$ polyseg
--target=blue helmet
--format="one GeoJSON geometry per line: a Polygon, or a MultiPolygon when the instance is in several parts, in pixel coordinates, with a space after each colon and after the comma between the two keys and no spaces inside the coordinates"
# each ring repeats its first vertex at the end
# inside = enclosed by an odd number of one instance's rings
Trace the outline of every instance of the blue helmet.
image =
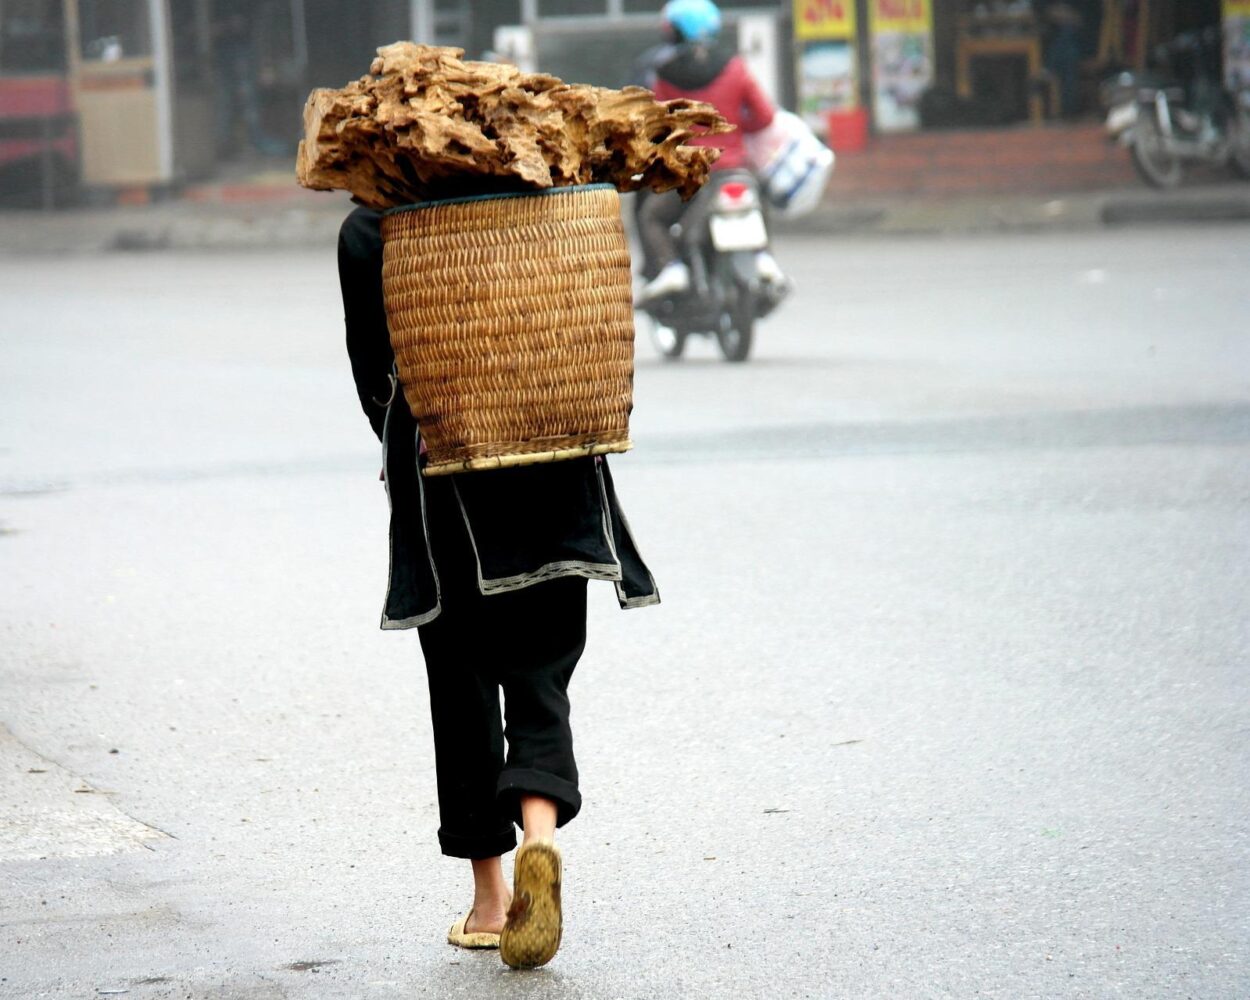
{"type": "Polygon", "coordinates": [[[696,42],[709,42],[718,35],[721,27],[721,15],[717,5],[710,0],[671,0],[663,7],[663,19],[670,24],[683,41],[696,42]]]}

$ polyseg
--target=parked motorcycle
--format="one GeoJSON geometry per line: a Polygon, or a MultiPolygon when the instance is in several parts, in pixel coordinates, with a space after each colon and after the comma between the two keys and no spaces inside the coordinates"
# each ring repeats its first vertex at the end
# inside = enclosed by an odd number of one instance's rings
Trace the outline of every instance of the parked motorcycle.
{"type": "Polygon", "coordinates": [[[1157,188],[1175,188],[1182,182],[1187,167],[1196,164],[1230,168],[1240,177],[1250,177],[1250,89],[1229,93],[1218,82],[1218,60],[1210,56],[1220,39],[1216,30],[1182,35],[1156,52],[1163,74],[1140,77],[1125,71],[1103,85],[1103,101],[1108,110],[1106,122],[1107,133],[1129,149],[1136,170],[1145,182],[1157,188]]]}
{"type": "Polygon", "coordinates": [[[651,338],[658,352],[665,358],[680,358],[690,335],[714,336],[725,359],[734,363],[746,360],[751,350],[756,321],[771,312],[789,289],[784,279],[761,270],[760,252],[768,247],[769,239],[758,183],[751,173],[744,171],[716,172],[684,212],[677,242],[690,274],[690,286],[683,293],[643,302],[639,307],[651,317],[651,338]]]}

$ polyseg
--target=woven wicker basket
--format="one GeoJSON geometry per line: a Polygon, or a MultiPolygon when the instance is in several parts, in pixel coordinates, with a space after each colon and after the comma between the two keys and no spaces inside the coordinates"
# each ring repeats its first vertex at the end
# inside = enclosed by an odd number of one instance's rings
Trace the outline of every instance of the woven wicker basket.
{"type": "Polygon", "coordinates": [[[400,382],[428,449],[427,476],[549,461],[629,450],[628,419],[632,406],[634,336],[630,262],[616,190],[608,184],[555,189],[535,194],[489,196],[429,203],[390,211],[383,220],[385,304],[400,382]]]}

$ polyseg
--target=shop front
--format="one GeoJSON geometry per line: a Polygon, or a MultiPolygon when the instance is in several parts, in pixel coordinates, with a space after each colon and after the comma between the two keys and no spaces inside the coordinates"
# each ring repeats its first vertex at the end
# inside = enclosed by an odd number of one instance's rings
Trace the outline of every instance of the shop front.
{"type": "Polygon", "coordinates": [[[0,201],[40,199],[45,205],[53,205],[58,198],[77,187],[79,168],[78,122],[67,79],[62,0],[7,0],[0,4],[0,201]]]}
{"type": "Polygon", "coordinates": [[[1156,48],[1182,32],[1219,26],[1224,15],[1229,64],[1250,48],[1250,1],[1219,0],[812,0],[792,0],[799,108],[812,125],[853,143],[858,133],[878,134],[942,128],[990,128],[1027,123],[1038,125],[1096,115],[1099,83],[1121,68],[1146,68],[1156,48]]]}
{"type": "Polygon", "coordinates": [[[3,0],[0,4],[0,123],[20,122],[20,143],[6,143],[0,150],[0,164],[25,158],[38,176],[35,183],[45,191],[66,186],[69,179],[89,187],[118,188],[167,184],[206,171],[212,162],[212,147],[201,139],[212,134],[212,78],[207,66],[209,48],[207,0],[171,4],[164,0],[3,0]]]}
{"type": "MultiPolygon", "coordinates": [[[[292,155],[298,135],[308,57],[304,0],[0,0],[0,172],[46,192],[66,187],[68,178],[92,190],[158,189],[208,177],[223,160],[292,155]]],[[[406,30],[406,19],[396,17],[380,41],[363,37],[354,67],[379,44],[406,30]]]]}

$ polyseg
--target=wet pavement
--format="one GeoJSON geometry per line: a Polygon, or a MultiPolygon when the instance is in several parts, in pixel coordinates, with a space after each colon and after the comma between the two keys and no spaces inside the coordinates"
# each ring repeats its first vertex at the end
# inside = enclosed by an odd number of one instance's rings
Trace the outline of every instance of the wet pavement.
{"type": "Polygon", "coordinates": [[[891,238],[845,243],[794,233],[777,252],[800,285],[793,301],[762,327],[754,361],[730,367],[700,341],[681,364],[659,362],[640,330],[633,453],[612,461],[623,502],[664,595],[660,608],[620,613],[608,587],[592,587],[590,643],[571,692],[586,810],[564,833],[567,927],[562,951],[548,969],[524,975],[442,943],[448,925],[470,904],[463,864],[439,857],[426,698],[416,635],[376,630],[385,578],[385,507],[376,446],[356,402],[344,354],[331,232],[300,250],[5,258],[0,442],[0,996],[17,998],[654,997],[1242,997],[1247,984],[1250,593],[1250,290],[1243,277],[1250,229],[1176,227],[1115,232],[891,238]]]}

